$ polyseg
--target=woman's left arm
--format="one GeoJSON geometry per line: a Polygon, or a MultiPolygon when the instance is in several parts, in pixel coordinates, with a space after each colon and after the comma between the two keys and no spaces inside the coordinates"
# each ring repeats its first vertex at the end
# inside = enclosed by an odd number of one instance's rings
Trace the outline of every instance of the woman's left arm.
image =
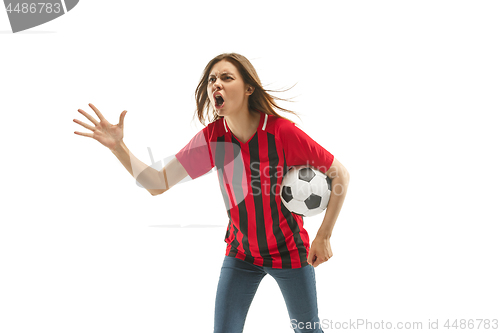
{"type": "Polygon", "coordinates": [[[345,167],[335,158],[332,165],[325,175],[332,179],[330,196],[323,222],[318,230],[316,237],[311,245],[308,258],[308,263],[315,267],[322,263],[327,261],[333,255],[330,246],[330,238],[335,224],[338,217],[345,198],[350,178],[349,174],[345,167]]]}

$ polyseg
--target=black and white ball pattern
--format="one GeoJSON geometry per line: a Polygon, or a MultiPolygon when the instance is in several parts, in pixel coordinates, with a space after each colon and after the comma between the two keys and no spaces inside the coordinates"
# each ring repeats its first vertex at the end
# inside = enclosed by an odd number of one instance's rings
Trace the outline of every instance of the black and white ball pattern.
{"type": "Polygon", "coordinates": [[[298,215],[308,217],[316,215],[324,211],[327,207],[331,192],[331,179],[320,171],[309,166],[292,166],[284,176],[280,192],[280,195],[283,203],[288,210],[298,215]]]}

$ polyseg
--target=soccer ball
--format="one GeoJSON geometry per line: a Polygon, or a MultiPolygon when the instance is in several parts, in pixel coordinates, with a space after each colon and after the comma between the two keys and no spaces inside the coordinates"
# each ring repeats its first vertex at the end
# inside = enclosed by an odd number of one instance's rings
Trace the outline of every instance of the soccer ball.
{"type": "Polygon", "coordinates": [[[327,207],[331,192],[331,179],[320,171],[309,166],[292,166],[288,171],[284,177],[280,191],[280,196],[285,207],[291,212],[301,216],[309,217],[322,213],[327,207]]]}

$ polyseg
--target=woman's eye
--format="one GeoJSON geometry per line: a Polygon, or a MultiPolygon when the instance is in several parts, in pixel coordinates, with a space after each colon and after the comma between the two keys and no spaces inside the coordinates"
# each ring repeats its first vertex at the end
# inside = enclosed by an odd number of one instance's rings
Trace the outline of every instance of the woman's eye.
{"type": "MultiPolygon", "coordinates": [[[[211,82],[214,82],[216,79],[212,77],[208,79],[210,83],[211,82]]],[[[228,76],[225,76],[221,78],[225,80],[228,79],[232,79],[232,78],[228,76]]]]}

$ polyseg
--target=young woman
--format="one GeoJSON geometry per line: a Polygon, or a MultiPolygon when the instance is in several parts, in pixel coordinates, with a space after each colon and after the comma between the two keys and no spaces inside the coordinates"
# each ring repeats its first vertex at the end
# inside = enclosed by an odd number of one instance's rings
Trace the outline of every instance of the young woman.
{"type": "Polygon", "coordinates": [[[254,67],[244,56],[233,53],[225,53],[214,58],[207,64],[196,91],[197,117],[204,126],[206,116],[211,115],[209,123],[192,138],[160,172],[138,160],[127,148],[123,142],[124,110],[117,125],[111,125],[93,105],[89,104],[99,118],[100,122],[79,109],[96,127],[90,126],[75,119],[74,121],[93,132],[89,134],[77,132],[75,134],[91,137],[108,147],[136,179],[153,195],[164,193],[188,175],[194,180],[217,166],[219,182],[229,220],[225,236],[227,247],[219,279],[216,295],[214,333],[242,332],[249,308],[261,280],[268,274],[276,280],[284,298],[290,318],[290,323],[295,332],[323,332],[319,322],[314,268],[329,259],[332,255],[329,239],[346,194],[349,177],[348,173],[333,155],[313,140],[292,122],[276,113],[274,108],[293,113],[276,105],[274,98],[262,86],[254,67]],[[292,213],[282,204],[280,196],[280,185],[289,167],[296,165],[309,165],[327,174],[332,180],[332,192],[324,220],[311,246],[301,216],[292,213]]]}

